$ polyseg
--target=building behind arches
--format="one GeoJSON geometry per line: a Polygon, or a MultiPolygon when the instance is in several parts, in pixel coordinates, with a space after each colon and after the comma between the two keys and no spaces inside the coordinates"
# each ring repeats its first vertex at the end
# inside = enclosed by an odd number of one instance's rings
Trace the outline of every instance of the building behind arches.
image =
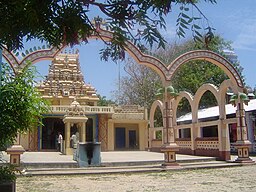
{"type": "MultiPolygon", "coordinates": [[[[192,121],[192,114],[191,112],[181,116],[177,119],[175,127],[176,131],[175,138],[175,142],[180,146],[179,153],[186,154],[204,155],[209,156],[214,156],[218,157],[218,153],[219,146],[218,135],[219,113],[219,106],[216,106],[198,110],[198,123],[200,126],[200,132],[201,137],[195,140],[197,148],[193,153],[191,146],[191,128],[193,124],[192,121]]],[[[249,103],[245,107],[245,113],[246,123],[247,127],[248,139],[252,144],[250,147],[250,152],[256,153],[256,100],[252,95],[249,103]]],[[[235,144],[237,140],[237,133],[236,112],[236,108],[230,104],[225,104],[226,116],[226,120],[228,123],[228,127],[230,146],[230,152],[236,152],[235,144]]],[[[149,128],[149,135],[150,151],[160,151],[163,144],[163,139],[155,137],[157,132],[163,132],[163,127],[155,128],[149,128]]],[[[229,100],[230,94],[227,94],[227,100],[229,100]]]]}

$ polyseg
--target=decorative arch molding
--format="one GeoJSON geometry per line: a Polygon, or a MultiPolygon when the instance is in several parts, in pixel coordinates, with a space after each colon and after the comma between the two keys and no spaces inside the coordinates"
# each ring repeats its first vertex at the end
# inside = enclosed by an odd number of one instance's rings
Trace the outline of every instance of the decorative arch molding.
{"type": "MultiPolygon", "coordinates": [[[[27,65],[27,61],[29,61],[33,64],[42,60],[53,60],[56,55],[64,49],[66,48],[66,45],[63,45],[58,48],[54,47],[34,51],[28,54],[20,60],[17,58],[13,52],[11,52],[5,48],[3,50],[3,56],[15,71],[18,69],[22,69],[23,68],[27,65]]],[[[129,55],[131,55],[135,60],[138,64],[144,65],[149,67],[158,73],[164,85],[168,85],[170,82],[165,78],[168,73],[167,67],[159,60],[156,58],[152,56],[144,54],[131,42],[126,40],[126,44],[125,48],[129,55]]],[[[101,39],[106,41],[110,41],[113,37],[113,33],[109,31],[101,29],[97,32],[100,34],[98,35],[93,35],[88,38],[89,39],[99,39],[99,35],[100,35],[101,39]]]]}
{"type": "Polygon", "coordinates": [[[193,102],[193,98],[192,94],[186,91],[182,91],[180,92],[179,93],[179,94],[176,98],[177,105],[178,107],[178,103],[184,98],[186,98],[189,102],[192,109],[193,102]]]}
{"type": "Polygon", "coordinates": [[[232,89],[233,93],[237,94],[239,92],[243,92],[243,89],[234,85],[232,81],[229,79],[224,81],[223,81],[220,86],[219,89],[219,94],[220,102],[219,106],[220,110],[220,119],[226,119],[226,111],[225,107],[226,103],[226,97],[227,89],[230,88],[232,89]]]}
{"type": "Polygon", "coordinates": [[[213,94],[217,101],[218,105],[220,104],[219,96],[218,92],[218,88],[215,85],[211,84],[204,84],[200,87],[199,88],[195,94],[194,99],[194,104],[193,102],[194,106],[192,107],[196,108],[194,107],[198,108],[199,104],[200,101],[202,97],[205,92],[209,91],[213,94]]]}
{"type": "Polygon", "coordinates": [[[219,108],[220,119],[225,119],[226,117],[226,112],[225,108],[226,102],[226,92],[227,88],[231,88],[235,94],[236,92],[240,90],[240,91],[244,90],[242,88],[236,87],[230,79],[224,81],[223,82],[219,87],[219,88],[212,84],[205,84],[200,87],[197,91],[194,96],[189,93],[185,91],[181,91],[174,101],[173,104],[174,115],[174,119],[176,119],[176,114],[178,105],[182,98],[186,98],[189,102],[191,109],[192,115],[192,119],[194,119],[194,120],[198,118],[199,103],[203,95],[206,91],[210,91],[215,97],[217,101],[219,108]]]}
{"type": "Polygon", "coordinates": [[[234,93],[237,94],[239,92],[243,92],[244,88],[237,87],[230,79],[226,79],[228,80],[224,80],[221,84],[219,88],[219,91],[224,94],[225,94],[227,89],[230,88],[231,88],[234,93]]]}
{"type": "Polygon", "coordinates": [[[206,60],[214,64],[222,69],[232,81],[235,84],[239,87],[244,87],[243,82],[239,74],[232,64],[225,58],[222,56],[214,52],[207,50],[196,50],[194,51],[190,51],[180,56],[173,61],[168,67],[169,75],[168,73],[167,79],[170,79],[177,69],[183,64],[189,61],[194,60],[206,60]]]}
{"type": "MultiPolygon", "coordinates": [[[[209,61],[223,69],[224,71],[232,81],[233,83],[239,87],[243,87],[242,79],[234,67],[223,57],[218,54],[211,51],[205,50],[201,50],[191,51],[184,54],[175,59],[171,64],[167,66],[158,59],[152,56],[142,53],[131,41],[125,41],[126,45],[125,48],[129,55],[133,57],[138,64],[144,65],[152,69],[157,72],[161,79],[164,87],[170,85],[171,78],[175,72],[181,65],[190,60],[205,60],[209,61]]],[[[23,68],[27,65],[27,61],[33,62],[33,64],[42,60],[53,60],[56,55],[64,49],[67,45],[63,45],[58,48],[54,47],[35,51],[31,52],[23,57],[20,61],[13,52],[11,52],[4,48],[3,51],[3,56],[15,71],[23,68]]],[[[87,39],[99,39],[99,35],[102,40],[109,41],[113,38],[113,33],[107,30],[99,29],[98,35],[93,34],[87,39]]]]}
{"type": "MultiPolygon", "coordinates": [[[[215,85],[211,84],[203,84],[197,91],[194,96],[193,98],[191,95],[191,99],[192,99],[190,103],[192,115],[192,120],[198,119],[199,101],[200,103],[201,98],[206,91],[210,91],[215,97],[217,101],[218,104],[220,104],[219,93],[218,89],[215,85]]],[[[178,103],[175,104],[178,105],[178,103]]]]}
{"type": "Polygon", "coordinates": [[[66,47],[64,46],[63,45],[60,49],[53,47],[39,50],[31,52],[23,57],[22,58],[21,60],[18,59],[13,52],[11,52],[5,48],[3,48],[3,56],[10,65],[14,70],[15,71],[22,69],[28,64],[28,61],[34,64],[42,60],[53,60],[56,55],[63,49],[66,47]]]}
{"type": "MultiPolygon", "coordinates": [[[[193,96],[191,95],[192,94],[186,91],[182,91],[178,93],[180,94],[176,97],[175,102],[173,102],[173,109],[174,113],[173,114],[173,118],[176,119],[177,117],[177,112],[178,106],[180,102],[183,98],[186,98],[189,102],[191,110],[191,113],[194,109],[193,108],[193,96]]],[[[174,123],[177,124],[176,120],[174,123]]]]}
{"type": "Polygon", "coordinates": [[[155,112],[158,106],[160,109],[163,117],[163,109],[164,107],[162,101],[158,100],[157,100],[155,101],[154,101],[151,107],[150,111],[150,115],[149,119],[150,123],[150,128],[154,128],[154,118],[155,112]]]}

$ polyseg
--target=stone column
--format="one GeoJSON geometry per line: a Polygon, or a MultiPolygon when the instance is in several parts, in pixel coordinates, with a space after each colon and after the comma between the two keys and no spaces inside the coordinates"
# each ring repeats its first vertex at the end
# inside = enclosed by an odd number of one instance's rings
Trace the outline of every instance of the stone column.
{"type": "Polygon", "coordinates": [[[65,154],[67,155],[71,155],[73,153],[71,148],[70,147],[70,130],[71,124],[70,122],[66,122],[65,125],[65,154]]]}
{"type": "Polygon", "coordinates": [[[245,114],[244,105],[242,101],[241,101],[237,103],[237,109],[236,113],[237,123],[237,140],[235,144],[235,146],[237,149],[238,154],[238,158],[235,160],[236,162],[249,163],[253,163],[254,161],[250,158],[249,157],[249,147],[251,146],[251,142],[248,140],[247,129],[245,121],[245,114]]]}
{"type": "Polygon", "coordinates": [[[148,139],[149,146],[148,146],[150,150],[152,147],[152,141],[154,138],[155,132],[153,132],[153,129],[155,128],[149,128],[149,132],[148,139]]]}
{"type": "Polygon", "coordinates": [[[192,122],[191,133],[191,150],[193,155],[195,155],[197,147],[196,139],[198,136],[197,132],[198,133],[196,125],[196,123],[192,122]]]}
{"type": "Polygon", "coordinates": [[[143,125],[145,124],[143,123],[139,123],[139,129],[138,127],[139,133],[139,150],[143,150],[141,151],[145,150],[146,146],[145,138],[146,134],[146,131],[143,125]]]}
{"type": "Polygon", "coordinates": [[[163,119],[164,123],[163,122],[164,128],[163,127],[164,135],[164,144],[161,148],[161,151],[164,152],[165,162],[163,165],[164,166],[169,166],[178,165],[176,161],[176,153],[179,149],[178,150],[178,146],[175,142],[174,130],[173,121],[173,112],[172,107],[171,98],[168,98],[166,93],[164,101],[164,115],[163,119]]]}
{"type": "Polygon", "coordinates": [[[107,150],[110,151],[114,151],[114,140],[115,139],[114,135],[115,137],[114,132],[114,124],[111,119],[110,121],[109,119],[108,124],[108,135],[107,139],[108,137],[107,150]]]}
{"type": "Polygon", "coordinates": [[[80,141],[82,142],[86,142],[86,122],[83,122],[80,130],[81,132],[81,137],[80,141]]]}
{"type": "Polygon", "coordinates": [[[230,147],[229,134],[228,125],[223,121],[225,120],[221,119],[218,122],[218,134],[219,150],[219,160],[230,160],[230,147]]]}

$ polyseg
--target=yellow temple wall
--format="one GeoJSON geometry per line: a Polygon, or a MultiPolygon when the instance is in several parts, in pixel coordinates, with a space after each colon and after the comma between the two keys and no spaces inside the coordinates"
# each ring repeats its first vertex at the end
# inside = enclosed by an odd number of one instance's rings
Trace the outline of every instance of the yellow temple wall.
{"type": "Polygon", "coordinates": [[[129,131],[133,130],[136,131],[136,143],[137,147],[136,150],[145,150],[148,148],[147,144],[148,126],[148,122],[145,120],[139,120],[119,119],[114,119],[116,120],[110,119],[108,122],[108,145],[107,149],[108,151],[112,151],[116,150],[115,141],[116,137],[115,133],[115,129],[120,127],[121,128],[125,128],[125,141],[126,141],[125,145],[125,149],[130,149],[129,146],[129,131]]]}

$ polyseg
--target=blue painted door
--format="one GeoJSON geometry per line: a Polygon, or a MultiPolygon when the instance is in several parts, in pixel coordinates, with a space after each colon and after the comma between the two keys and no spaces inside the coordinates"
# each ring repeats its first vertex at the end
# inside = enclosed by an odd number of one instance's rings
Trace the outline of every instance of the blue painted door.
{"type": "Polygon", "coordinates": [[[129,147],[130,149],[134,149],[137,148],[136,137],[136,131],[134,130],[129,130],[129,147]]]}
{"type": "Polygon", "coordinates": [[[115,131],[115,143],[116,149],[124,149],[125,147],[125,142],[126,144],[125,137],[125,128],[116,128],[115,131]]]}

